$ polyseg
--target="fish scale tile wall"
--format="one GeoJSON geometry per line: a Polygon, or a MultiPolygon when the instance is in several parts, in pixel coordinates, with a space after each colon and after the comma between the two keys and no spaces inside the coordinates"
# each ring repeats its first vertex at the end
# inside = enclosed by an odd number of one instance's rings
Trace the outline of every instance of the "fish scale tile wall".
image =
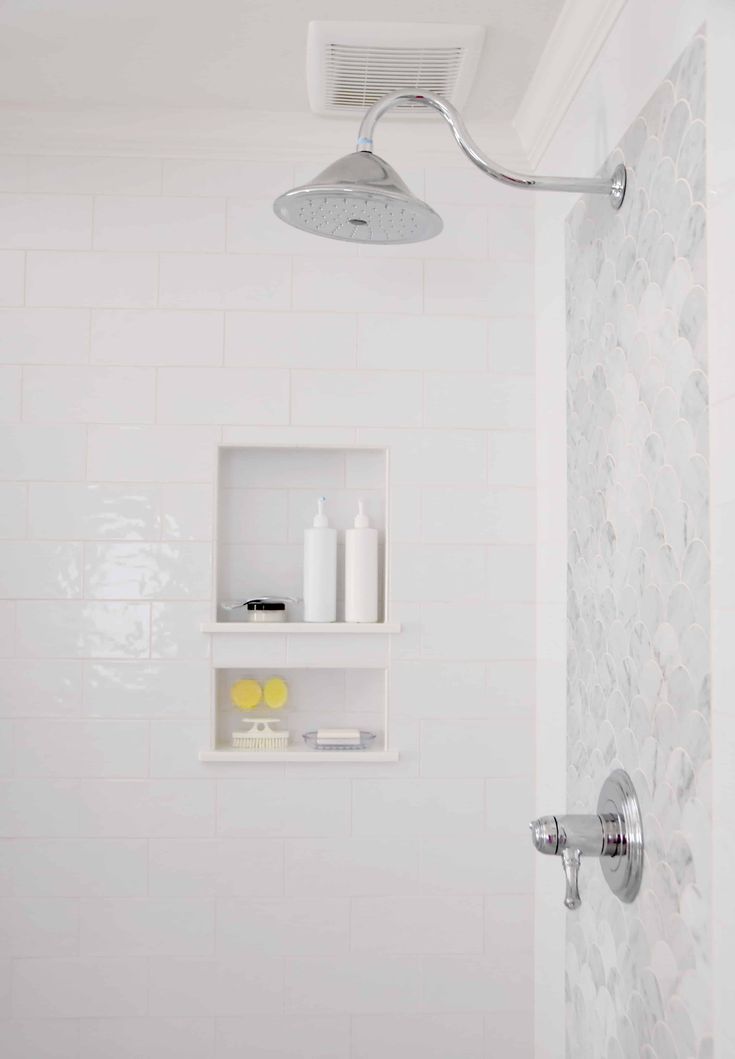
{"type": "Polygon", "coordinates": [[[639,899],[627,907],[614,898],[595,863],[583,864],[582,908],[567,920],[567,1054],[573,1059],[705,1059],[711,1055],[710,976],[710,766],[708,424],[705,245],[705,38],[698,34],[626,134],[612,160],[624,160],[630,177],[626,201],[618,214],[588,196],[573,209],[567,224],[568,430],[568,811],[593,812],[603,779],[617,765],[633,776],[643,808],[646,846],[645,874],[639,899]]]}
{"type": "Polygon", "coordinates": [[[424,171],[409,149],[394,160],[410,184],[445,214],[446,231],[431,243],[395,248],[357,248],[300,234],[274,219],[272,197],[322,168],[329,156],[272,157],[243,131],[245,158],[0,157],[0,665],[0,1053],[4,1059],[165,1059],[400,1059],[411,1054],[429,1059],[531,1057],[533,855],[525,827],[533,811],[534,642],[534,342],[532,310],[533,203],[475,173],[451,146],[424,171]],[[397,765],[355,767],[200,765],[196,754],[208,741],[208,643],[198,627],[210,612],[213,450],[217,441],[387,446],[391,449],[394,613],[405,629],[393,644],[392,716],[397,765]]]}

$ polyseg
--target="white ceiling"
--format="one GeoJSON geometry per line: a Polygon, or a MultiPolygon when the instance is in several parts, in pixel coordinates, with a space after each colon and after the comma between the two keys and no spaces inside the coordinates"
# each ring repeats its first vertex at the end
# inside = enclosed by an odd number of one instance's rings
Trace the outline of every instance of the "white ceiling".
{"type": "Polygon", "coordinates": [[[563,0],[419,0],[371,0],[368,5],[351,0],[49,0],[0,0],[0,106],[236,108],[265,112],[303,112],[308,110],[304,76],[306,27],[311,19],[390,21],[456,22],[486,25],[488,36],[477,82],[466,110],[472,119],[485,122],[506,122],[512,119],[563,4],[563,0]]]}

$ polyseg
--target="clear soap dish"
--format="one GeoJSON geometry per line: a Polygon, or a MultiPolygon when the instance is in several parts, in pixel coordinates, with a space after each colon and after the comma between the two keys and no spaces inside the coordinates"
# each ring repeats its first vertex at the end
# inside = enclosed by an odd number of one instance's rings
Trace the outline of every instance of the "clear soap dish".
{"type": "Polygon", "coordinates": [[[327,742],[318,740],[318,732],[314,730],[303,734],[303,739],[307,746],[312,749],[319,752],[346,752],[363,751],[367,749],[376,738],[376,734],[368,731],[361,730],[359,733],[359,742],[327,742]]]}

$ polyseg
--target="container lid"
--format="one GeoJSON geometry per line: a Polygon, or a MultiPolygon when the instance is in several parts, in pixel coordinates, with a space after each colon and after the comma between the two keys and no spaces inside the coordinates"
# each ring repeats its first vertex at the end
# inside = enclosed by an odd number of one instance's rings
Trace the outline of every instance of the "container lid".
{"type": "Polygon", "coordinates": [[[282,601],[259,599],[255,599],[247,602],[245,605],[248,611],[285,611],[286,607],[286,603],[282,601]]]}

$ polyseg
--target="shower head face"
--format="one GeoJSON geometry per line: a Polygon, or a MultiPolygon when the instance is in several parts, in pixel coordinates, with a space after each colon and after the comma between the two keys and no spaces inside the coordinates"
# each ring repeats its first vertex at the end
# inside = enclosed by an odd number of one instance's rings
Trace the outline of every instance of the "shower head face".
{"type": "Polygon", "coordinates": [[[274,212],[285,222],[301,230],[328,238],[359,243],[388,244],[405,244],[423,241],[438,235],[443,227],[441,219],[431,207],[414,196],[388,163],[370,152],[362,151],[347,156],[334,163],[316,177],[313,182],[284,193],[274,202],[274,212]]]}

